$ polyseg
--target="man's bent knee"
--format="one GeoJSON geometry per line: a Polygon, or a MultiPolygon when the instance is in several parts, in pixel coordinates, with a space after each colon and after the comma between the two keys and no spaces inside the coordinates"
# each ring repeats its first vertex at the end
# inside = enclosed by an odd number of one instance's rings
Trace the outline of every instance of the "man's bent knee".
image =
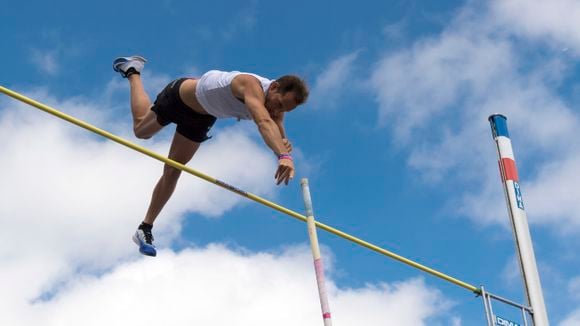
{"type": "Polygon", "coordinates": [[[140,139],[149,139],[170,122],[162,124],[158,121],[156,112],[150,111],[145,117],[134,121],[133,129],[135,136],[140,139]]]}
{"type": "Polygon", "coordinates": [[[149,131],[145,130],[142,129],[144,128],[135,127],[134,129],[134,133],[137,138],[140,139],[150,139],[154,134],[149,131]]]}
{"type": "Polygon", "coordinates": [[[144,120],[134,125],[134,128],[133,128],[135,136],[140,139],[148,139],[155,135],[157,132],[161,130],[164,126],[158,123],[157,121],[153,120],[144,120]]]}

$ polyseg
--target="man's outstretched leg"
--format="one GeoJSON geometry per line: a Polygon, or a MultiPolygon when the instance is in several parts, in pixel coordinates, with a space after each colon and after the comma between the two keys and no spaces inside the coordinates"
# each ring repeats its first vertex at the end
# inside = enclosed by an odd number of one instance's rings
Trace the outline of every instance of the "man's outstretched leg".
{"type": "MultiPolygon", "coordinates": [[[[148,210],[144,220],[141,224],[132,239],[139,245],[139,249],[142,254],[152,256],[156,256],[156,250],[153,244],[153,236],[151,231],[155,220],[173,193],[180,175],[182,171],[165,164],[162,175],[154,189],[148,210]]],[[[201,144],[190,140],[177,132],[174,136],[168,157],[173,160],[183,164],[189,162],[201,144]]]]}
{"type": "MultiPolygon", "coordinates": [[[[113,65],[114,71],[119,72],[121,76],[128,79],[130,86],[130,95],[131,111],[133,118],[133,127],[136,137],[148,139],[164,127],[157,120],[157,114],[151,110],[152,105],[148,95],[145,91],[142,83],[140,74],[146,61],[143,57],[137,56],[131,56],[129,57],[120,57],[114,60],[113,65]]],[[[172,179],[169,177],[162,177],[155,189],[149,211],[157,212],[153,218],[148,218],[140,225],[138,230],[133,236],[133,241],[137,243],[142,254],[152,256],[156,256],[156,250],[153,244],[153,237],[151,231],[153,221],[169,198],[176,185],[171,186],[165,179],[172,179]]],[[[147,216],[151,215],[149,212],[147,216]]]]}

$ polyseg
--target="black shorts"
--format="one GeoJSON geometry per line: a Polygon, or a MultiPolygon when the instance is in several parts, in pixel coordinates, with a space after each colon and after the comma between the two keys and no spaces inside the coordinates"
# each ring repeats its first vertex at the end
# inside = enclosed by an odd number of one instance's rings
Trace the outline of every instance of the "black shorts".
{"type": "Polygon", "coordinates": [[[179,91],[180,85],[188,78],[180,78],[168,84],[158,95],[151,109],[157,114],[157,122],[164,126],[172,122],[177,125],[176,131],[185,137],[195,142],[200,143],[210,138],[207,134],[216,121],[216,117],[210,115],[202,114],[196,112],[185,104],[181,99],[179,95],[179,91]]]}

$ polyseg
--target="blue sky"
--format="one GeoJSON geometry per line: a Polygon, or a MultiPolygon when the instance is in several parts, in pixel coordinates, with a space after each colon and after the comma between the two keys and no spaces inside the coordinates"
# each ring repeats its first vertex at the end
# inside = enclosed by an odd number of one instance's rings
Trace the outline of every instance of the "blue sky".
{"type": "MultiPolygon", "coordinates": [[[[575,255],[580,245],[580,193],[573,185],[580,181],[579,110],[580,71],[576,62],[580,54],[580,4],[571,0],[531,3],[521,0],[485,1],[371,1],[363,3],[294,1],[290,4],[261,1],[195,3],[168,0],[152,2],[57,2],[14,3],[0,14],[0,26],[4,36],[1,84],[163,154],[174,131],[170,126],[152,140],[138,141],[131,133],[127,85],[110,67],[116,56],[139,54],[149,59],[142,77],[152,99],[167,82],[182,76],[198,76],[211,69],[248,71],[272,78],[291,72],[305,77],[312,90],[309,102],[287,116],[286,131],[294,145],[298,176],[287,188],[274,186],[275,161],[251,122],[217,121],[212,138],[188,165],[302,213],[299,177],[309,177],[315,212],[320,221],[494,293],[522,302],[523,294],[487,116],[500,111],[507,116],[550,319],[554,325],[580,325],[580,259],[575,255]]],[[[86,313],[98,311],[94,324],[135,320],[135,314],[147,308],[146,320],[169,324],[262,325],[279,314],[287,325],[320,323],[315,284],[304,224],[185,175],[154,230],[161,254],[153,260],[139,256],[129,238],[143,216],[153,186],[161,171],[161,164],[2,96],[0,100],[0,199],[0,241],[2,304],[11,312],[0,315],[0,325],[14,325],[86,323],[86,313]]],[[[483,325],[482,301],[469,292],[324,232],[319,232],[331,292],[330,303],[336,325],[483,325]]],[[[517,313],[500,310],[501,314],[516,321],[517,313]]]]}

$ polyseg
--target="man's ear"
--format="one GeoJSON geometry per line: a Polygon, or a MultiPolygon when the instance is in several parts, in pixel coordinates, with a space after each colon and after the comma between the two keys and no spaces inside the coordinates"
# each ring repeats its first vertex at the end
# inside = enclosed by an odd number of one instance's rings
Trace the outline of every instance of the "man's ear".
{"type": "Polygon", "coordinates": [[[273,81],[270,85],[268,90],[271,91],[271,90],[273,91],[277,91],[280,85],[277,81],[273,81]]]}

